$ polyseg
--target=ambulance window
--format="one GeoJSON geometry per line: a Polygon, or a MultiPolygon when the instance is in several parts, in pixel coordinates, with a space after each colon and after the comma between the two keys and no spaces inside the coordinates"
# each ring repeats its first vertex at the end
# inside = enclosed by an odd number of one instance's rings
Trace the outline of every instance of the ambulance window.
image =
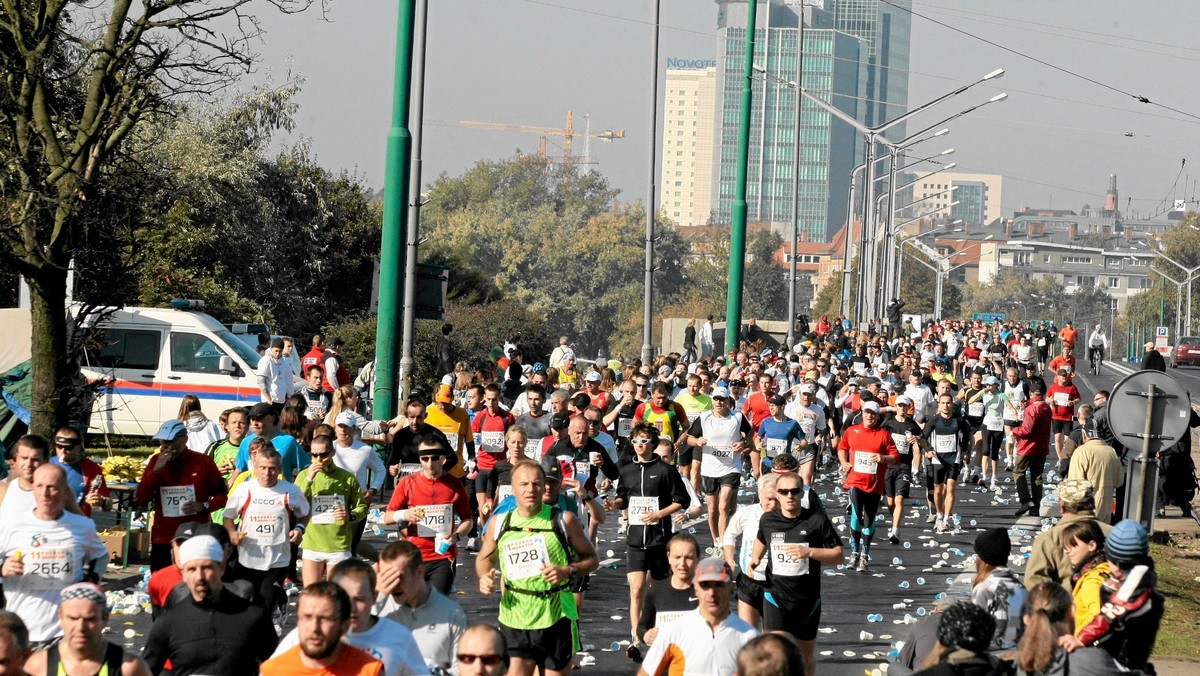
{"type": "Polygon", "coordinates": [[[132,330],[116,328],[111,328],[104,331],[101,339],[102,345],[97,353],[95,347],[88,350],[90,362],[102,368],[121,368],[154,370],[158,366],[160,350],[160,332],[152,330],[132,330]]]}
{"type": "Polygon", "coordinates": [[[219,367],[220,358],[226,354],[217,343],[205,336],[197,334],[172,332],[171,337],[171,367],[173,371],[221,374],[219,367]]]}

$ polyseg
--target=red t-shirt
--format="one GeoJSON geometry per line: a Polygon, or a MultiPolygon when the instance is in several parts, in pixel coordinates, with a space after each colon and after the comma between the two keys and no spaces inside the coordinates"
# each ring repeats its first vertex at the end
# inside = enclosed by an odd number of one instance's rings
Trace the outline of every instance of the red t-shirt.
{"type": "MultiPolygon", "coordinates": [[[[509,412],[502,410],[496,415],[491,415],[486,408],[476,413],[472,422],[472,433],[477,435],[487,432],[504,434],[515,422],[514,416],[509,412]]],[[[499,450],[487,452],[483,450],[482,439],[476,437],[476,459],[478,470],[490,470],[494,467],[497,460],[502,460],[505,456],[504,443],[502,438],[498,446],[499,450]]]]}
{"type": "Polygon", "coordinates": [[[743,407],[742,411],[749,419],[752,428],[757,429],[758,425],[764,420],[770,417],[770,413],[767,399],[762,392],[753,392],[747,399],[743,407]]]}
{"type": "MultiPolygon", "coordinates": [[[[466,491],[460,481],[447,473],[436,479],[430,479],[420,472],[402,478],[397,484],[387,508],[390,511],[435,505],[450,505],[452,514],[457,514],[460,520],[465,521],[471,519],[472,515],[466,491]]],[[[436,554],[434,539],[423,526],[420,530],[417,524],[411,524],[404,532],[405,537],[418,547],[425,561],[457,558],[456,553],[456,546],[452,544],[446,554],[436,554]],[[425,531],[426,535],[418,534],[425,531]]],[[[453,532],[453,518],[446,528],[453,532]]]]}
{"type": "Polygon", "coordinates": [[[882,428],[871,428],[860,424],[851,426],[842,436],[838,447],[840,451],[848,451],[848,458],[851,468],[844,482],[844,488],[857,488],[866,492],[880,494],[884,492],[884,483],[888,465],[883,458],[889,455],[895,456],[899,462],[900,456],[890,432],[882,428]],[[861,472],[855,456],[857,452],[878,453],[881,457],[873,473],[861,472]]]}
{"type": "Polygon", "coordinates": [[[182,573],[179,567],[173,563],[156,571],[152,574],[147,585],[147,589],[152,605],[159,608],[164,608],[171,592],[177,585],[183,582],[182,573]]]}
{"type": "Polygon", "coordinates": [[[1051,406],[1053,420],[1068,421],[1072,419],[1075,404],[1059,405],[1065,395],[1066,401],[1075,401],[1080,399],[1080,394],[1078,390],[1073,384],[1061,385],[1056,383],[1050,385],[1047,390],[1046,400],[1051,406]]]}

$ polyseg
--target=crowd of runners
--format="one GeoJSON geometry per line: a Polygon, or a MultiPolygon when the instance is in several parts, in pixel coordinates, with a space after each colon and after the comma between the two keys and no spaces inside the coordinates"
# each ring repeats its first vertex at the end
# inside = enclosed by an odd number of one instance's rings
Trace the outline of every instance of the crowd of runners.
{"type": "MultiPolygon", "coordinates": [[[[149,593],[154,622],[139,656],[104,636],[110,610],[99,580],[110,558],[89,514],[112,507],[109,486],[76,429],[64,426],[50,440],[27,434],[8,451],[13,474],[0,488],[0,553],[7,611],[0,615],[0,673],[100,674],[565,674],[576,668],[590,575],[597,570],[596,529],[613,518],[626,543],[629,672],[652,674],[815,674],[824,569],[846,570],[845,585],[880,563],[879,548],[900,545],[907,506],[919,505],[934,539],[963,533],[963,484],[1014,499],[1012,516],[1043,516],[1043,488],[1057,483],[1063,519],[1037,539],[1023,580],[1006,566],[1013,549],[1005,528],[982,531],[975,541],[977,579],[970,597],[919,623],[894,669],[940,673],[1060,673],[1073,660],[1080,674],[1145,670],[1162,610],[1144,528],[1122,515],[1125,453],[1112,435],[1104,390],[1085,403],[1075,383],[1077,347],[1102,360],[1108,342],[1102,331],[960,320],[859,332],[840,319],[823,318],[794,346],[773,348],[749,331],[741,349],[714,355],[711,320],[689,333],[687,349],[654,360],[581,362],[565,337],[544,362],[513,344],[492,352],[486,369],[454,362],[439,348],[438,383],[428,397],[412,396],[393,420],[370,420],[336,348],[317,336],[294,381],[280,345],[263,345],[260,404],[226,410],[210,422],[194,397],[186,398],[177,417],[163,422],[132,500],[152,513],[149,593]],[[469,618],[453,597],[461,566],[474,566],[479,594],[496,597],[494,614],[469,618]],[[367,530],[394,534],[380,552],[361,542],[367,530]]],[[[1160,505],[1187,505],[1163,490],[1160,505]]]]}

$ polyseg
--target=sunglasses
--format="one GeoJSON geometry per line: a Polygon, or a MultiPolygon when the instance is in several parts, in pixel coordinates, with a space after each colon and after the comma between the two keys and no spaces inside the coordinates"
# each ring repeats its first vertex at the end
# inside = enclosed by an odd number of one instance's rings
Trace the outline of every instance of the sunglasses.
{"type": "Polygon", "coordinates": [[[485,666],[494,666],[500,663],[503,658],[499,655],[494,654],[484,655],[457,654],[457,662],[469,665],[474,663],[477,659],[485,666]]]}
{"type": "Polygon", "coordinates": [[[794,496],[799,494],[803,492],[802,488],[797,487],[792,489],[777,489],[775,493],[786,496],[794,496]]]}
{"type": "Polygon", "coordinates": [[[634,445],[645,445],[653,442],[649,439],[634,439],[629,442],[634,445]]]}
{"type": "Polygon", "coordinates": [[[427,455],[419,457],[420,462],[434,462],[444,460],[444,456],[440,455],[427,455]]]}
{"type": "Polygon", "coordinates": [[[322,454],[314,453],[310,453],[310,457],[317,460],[326,458],[334,456],[334,452],[328,452],[322,454]]]}
{"type": "Polygon", "coordinates": [[[587,419],[587,423],[590,425],[600,425],[602,421],[598,420],[587,419]]]}

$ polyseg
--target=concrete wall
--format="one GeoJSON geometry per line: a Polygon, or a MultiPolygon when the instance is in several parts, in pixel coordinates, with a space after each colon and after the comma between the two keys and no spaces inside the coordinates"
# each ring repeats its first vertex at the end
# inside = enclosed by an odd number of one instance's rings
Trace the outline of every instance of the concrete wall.
{"type": "MultiPolygon", "coordinates": [[[[688,320],[687,318],[664,318],[662,322],[661,353],[666,354],[672,352],[683,353],[683,347],[684,335],[688,320]]],[[[783,342],[786,337],[788,326],[786,321],[771,321],[761,320],[756,323],[763,330],[767,332],[771,339],[768,346],[777,349],[783,342]]],[[[714,322],[714,328],[713,333],[715,346],[714,351],[718,353],[724,353],[725,322],[714,322]]],[[[703,320],[697,319],[696,326],[698,337],[703,320]]],[[[697,336],[697,353],[700,353],[700,342],[697,336]]]]}

